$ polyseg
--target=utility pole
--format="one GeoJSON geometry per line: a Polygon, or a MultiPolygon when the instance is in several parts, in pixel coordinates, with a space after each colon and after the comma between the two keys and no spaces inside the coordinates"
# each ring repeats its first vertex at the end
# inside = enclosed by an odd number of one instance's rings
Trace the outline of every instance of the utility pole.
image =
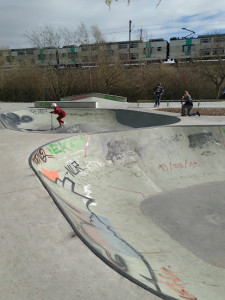
{"type": "Polygon", "coordinates": [[[130,19],[129,22],[129,62],[130,64],[131,55],[130,55],[131,41],[131,25],[132,21],[130,19]]]}
{"type": "Polygon", "coordinates": [[[142,42],[142,29],[140,29],[140,39],[142,42]]]}

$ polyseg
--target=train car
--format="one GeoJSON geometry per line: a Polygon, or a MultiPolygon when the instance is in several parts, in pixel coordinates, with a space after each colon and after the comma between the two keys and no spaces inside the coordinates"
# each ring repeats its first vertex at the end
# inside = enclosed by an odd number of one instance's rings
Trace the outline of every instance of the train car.
{"type": "Polygon", "coordinates": [[[221,58],[225,58],[225,34],[216,34],[214,35],[201,35],[196,38],[171,38],[169,45],[169,59],[173,59],[176,61],[202,60],[216,59],[220,57],[221,58]]]}

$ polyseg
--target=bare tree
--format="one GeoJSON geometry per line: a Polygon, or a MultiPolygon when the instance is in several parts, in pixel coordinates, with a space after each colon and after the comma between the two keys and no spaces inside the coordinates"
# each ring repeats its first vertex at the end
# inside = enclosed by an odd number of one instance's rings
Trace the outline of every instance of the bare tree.
{"type": "Polygon", "coordinates": [[[99,52],[99,57],[97,65],[98,66],[97,71],[96,70],[97,74],[98,85],[101,85],[101,90],[107,94],[112,93],[113,90],[117,89],[122,88],[128,85],[128,83],[125,69],[122,62],[119,57],[118,53],[114,53],[113,57],[108,53],[103,50],[100,54],[99,52]]]}
{"type": "Polygon", "coordinates": [[[93,87],[93,83],[92,77],[91,64],[93,61],[93,48],[95,48],[96,56],[97,58],[100,44],[104,42],[105,41],[103,35],[97,25],[92,25],[89,29],[86,24],[82,22],[78,27],[77,32],[76,30],[77,42],[82,45],[81,46],[82,52],[81,59],[86,58],[87,58],[87,62],[89,71],[90,84],[91,90],[93,87]]]}
{"type": "Polygon", "coordinates": [[[217,59],[211,62],[203,61],[198,63],[196,67],[197,67],[199,73],[209,80],[215,85],[216,93],[216,99],[219,99],[221,95],[221,90],[225,82],[225,61],[220,58],[217,59]]]}
{"type": "Polygon", "coordinates": [[[70,30],[65,27],[59,26],[54,26],[50,24],[49,24],[42,27],[39,27],[30,31],[25,31],[24,35],[30,45],[37,48],[52,47],[59,48],[63,46],[71,44],[75,44],[76,37],[74,32],[70,30]]]}
{"type": "MultiPolygon", "coordinates": [[[[112,0],[105,0],[105,3],[109,6],[111,6],[112,0]]],[[[127,0],[128,6],[130,4],[131,0],[127,0]]],[[[157,6],[160,4],[161,0],[158,0],[157,6]]],[[[117,2],[118,2],[118,0],[114,0],[117,2]]]]}

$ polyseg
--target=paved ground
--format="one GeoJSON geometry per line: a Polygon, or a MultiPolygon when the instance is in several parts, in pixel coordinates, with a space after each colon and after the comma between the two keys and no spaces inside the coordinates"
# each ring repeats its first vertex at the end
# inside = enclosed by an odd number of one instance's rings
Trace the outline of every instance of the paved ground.
{"type": "MultiPolygon", "coordinates": [[[[156,293],[163,299],[174,299],[223,300],[224,293],[224,214],[223,190],[224,172],[224,131],[225,117],[207,117],[182,118],[180,122],[168,127],[120,131],[115,133],[107,132],[101,134],[84,135],[84,140],[77,136],[71,143],[71,133],[67,134],[61,149],[58,142],[50,143],[55,139],[65,138],[65,133],[33,133],[10,130],[1,127],[0,133],[2,142],[1,177],[1,210],[2,214],[0,232],[2,239],[1,248],[1,299],[104,299],[159,299],[158,297],[128,280],[107,266],[98,256],[108,260],[110,266],[120,272],[125,268],[126,275],[135,281],[156,293]],[[30,167],[28,161],[30,154],[36,149],[45,144],[44,150],[55,158],[49,156],[45,165],[33,159],[32,166],[48,189],[48,194],[30,167]],[[73,231],[52,200],[51,195],[71,222],[77,226],[77,233],[90,246],[97,256],[85,246],[73,231]],[[76,176],[76,199],[71,199],[71,182],[76,176]],[[191,206],[187,206],[188,192],[194,195],[191,206]],[[209,232],[213,238],[212,242],[206,244],[209,232]],[[65,185],[64,177],[71,179],[70,185],[65,185]],[[187,231],[187,224],[197,230],[187,231]],[[86,145],[81,149],[75,148],[82,144],[86,145]],[[71,156],[71,147],[76,151],[71,156]],[[210,187],[209,182],[218,182],[210,187]],[[179,198],[181,192],[187,196],[179,198]],[[204,197],[201,196],[200,190],[204,191],[204,197]],[[214,198],[215,208],[210,198],[214,198]],[[193,214],[191,208],[192,204],[195,209],[193,214]],[[218,126],[210,127],[211,123],[218,126]],[[205,125],[200,127],[194,125],[205,125]]],[[[1,114],[31,108],[33,104],[1,104],[1,114]]],[[[146,106],[137,108],[132,104],[121,103],[122,108],[147,112],[153,112],[152,107],[146,106]]],[[[100,108],[110,107],[111,101],[102,102],[100,108]]]]}

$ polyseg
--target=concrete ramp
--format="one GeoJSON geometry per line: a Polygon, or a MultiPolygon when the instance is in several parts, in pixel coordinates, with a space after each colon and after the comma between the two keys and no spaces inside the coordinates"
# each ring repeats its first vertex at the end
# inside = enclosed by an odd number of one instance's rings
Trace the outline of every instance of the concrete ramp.
{"type": "MultiPolygon", "coordinates": [[[[30,165],[45,187],[75,232],[86,245],[108,265],[130,280],[163,299],[215,300],[224,300],[225,290],[225,265],[224,261],[225,243],[225,127],[221,126],[203,127],[173,127],[144,128],[133,130],[92,134],[82,134],[51,142],[36,149],[30,156],[30,165]]],[[[132,126],[128,115],[124,116],[113,111],[114,116],[106,116],[125,126],[132,126]]],[[[145,117],[138,122],[140,127],[151,118],[145,117]]]]}
{"type": "Polygon", "coordinates": [[[88,133],[128,130],[133,128],[137,128],[167,125],[177,123],[180,121],[178,117],[168,116],[158,114],[119,109],[65,109],[67,116],[63,119],[66,123],[64,128],[60,128],[57,119],[56,121],[57,115],[48,113],[53,109],[31,109],[29,110],[24,110],[2,114],[0,115],[0,119],[5,126],[10,129],[29,132],[56,133],[88,133]]]}

